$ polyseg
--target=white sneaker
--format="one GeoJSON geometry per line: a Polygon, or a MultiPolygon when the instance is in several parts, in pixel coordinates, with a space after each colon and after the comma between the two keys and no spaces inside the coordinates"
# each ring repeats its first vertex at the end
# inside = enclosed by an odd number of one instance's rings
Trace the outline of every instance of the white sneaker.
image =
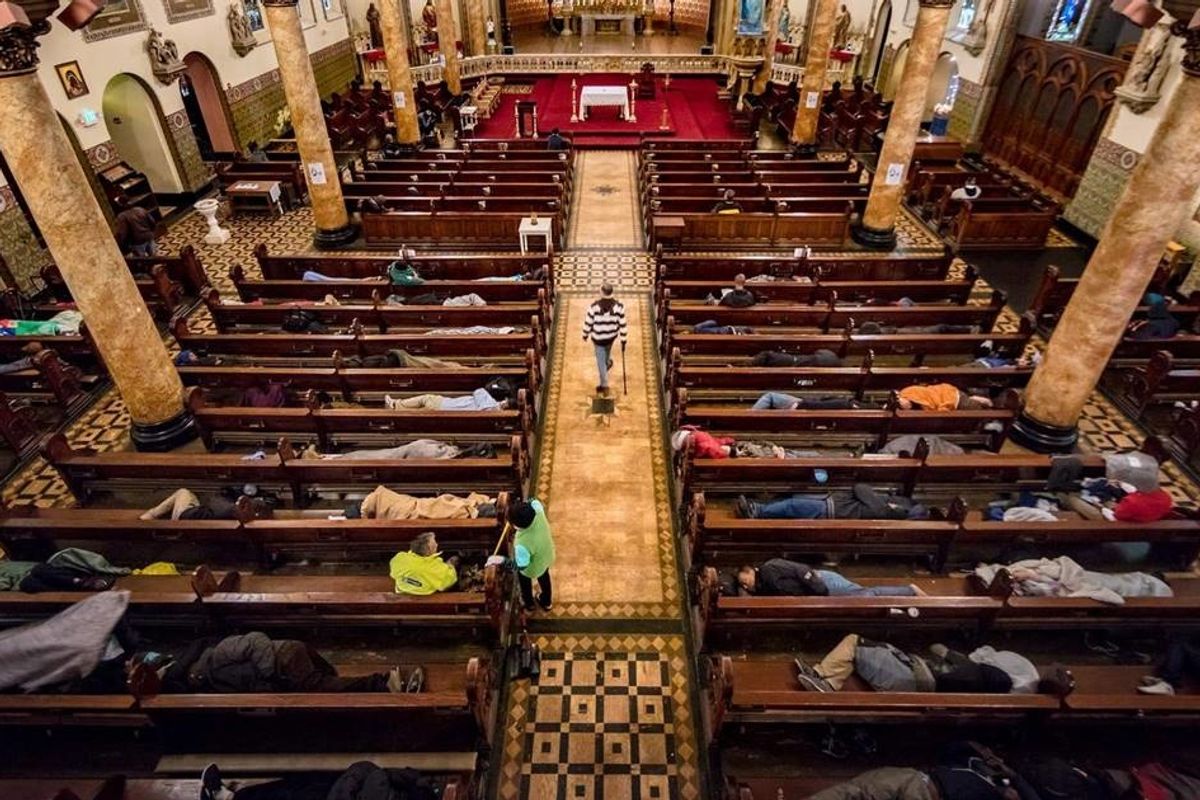
{"type": "Polygon", "coordinates": [[[400,400],[393,398],[389,395],[385,395],[384,400],[385,408],[389,410],[395,410],[400,407],[400,400]]]}
{"type": "Polygon", "coordinates": [[[1176,693],[1172,685],[1160,678],[1152,676],[1146,676],[1142,678],[1142,683],[1137,687],[1137,691],[1142,694],[1153,695],[1174,696],[1176,693]]]}

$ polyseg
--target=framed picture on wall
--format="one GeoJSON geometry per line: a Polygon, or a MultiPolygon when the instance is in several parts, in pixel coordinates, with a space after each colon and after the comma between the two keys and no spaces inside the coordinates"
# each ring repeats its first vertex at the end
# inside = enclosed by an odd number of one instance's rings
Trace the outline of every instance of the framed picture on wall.
{"type": "Polygon", "coordinates": [[[317,21],[316,13],[313,4],[315,0],[298,0],[298,11],[301,21],[302,27],[306,29],[315,26],[317,21]]]}
{"type": "Polygon", "coordinates": [[[89,90],[77,61],[71,61],[55,65],[55,70],[65,93],[68,99],[75,99],[87,95],[89,90]]]}
{"type": "Polygon", "coordinates": [[[162,0],[165,8],[169,22],[176,23],[210,15],[214,13],[212,0],[162,0]]]}
{"type": "Polygon", "coordinates": [[[317,0],[321,4],[324,16],[327,21],[331,20],[338,19],[344,16],[344,11],[342,5],[341,0],[317,0]]]}
{"type": "Polygon", "coordinates": [[[243,10],[252,30],[256,32],[264,30],[265,26],[264,15],[259,0],[243,0],[243,10]]]}
{"type": "Polygon", "coordinates": [[[84,40],[88,42],[114,37],[145,30],[146,26],[144,13],[138,0],[112,0],[100,11],[84,29],[84,40]]]}

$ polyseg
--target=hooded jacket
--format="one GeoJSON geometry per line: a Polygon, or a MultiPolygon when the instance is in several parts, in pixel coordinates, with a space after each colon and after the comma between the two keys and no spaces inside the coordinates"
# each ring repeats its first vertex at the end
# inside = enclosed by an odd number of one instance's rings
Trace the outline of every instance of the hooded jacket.
{"type": "Polygon", "coordinates": [[[395,593],[423,596],[429,595],[449,589],[457,583],[457,574],[454,566],[445,562],[439,553],[423,556],[411,551],[404,551],[396,554],[390,561],[390,576],[395,581],[395,593]]]}
{"type": "Polygon", "coordinates": [[[761,596],[828,596],[828,589],[823,581],[809,565],[780,558],[767,560],[757,568],[754,594],[761,596]]]}

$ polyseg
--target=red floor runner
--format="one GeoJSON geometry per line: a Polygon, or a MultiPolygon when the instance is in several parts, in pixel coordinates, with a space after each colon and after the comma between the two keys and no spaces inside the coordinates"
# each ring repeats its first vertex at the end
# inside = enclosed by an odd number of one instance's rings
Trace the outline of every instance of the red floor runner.
{"type": "Polygon", "coordinates": [[[688,139],[719,139],[736,137],[737,133],[732,129],[726,104],[717,98],[717,82],[704,78],[673,78],[670,90],[663,91],[663,80],[659,77],[655,99],[636,101],[636,121],[621,120],[615,107],[592,108],[587,121],[571,122],[571,82],[573,77],[580,88],[590,85],[627,85],[632,77],[627,74],[578,75],[564,74],[549,78],[537,79],[529,95],[504,94],[493,116],[481,122],[476,131],[477,138],[512,138],[515,134],[515,105],[518,100],[532,100],[537,103],[540,133],[556,128],[574,134],[577,145],[585,147],[635,147],[642,133],[688,139]],[[664,105],[667,110],[667,130],[660,130],[664,105]]]}

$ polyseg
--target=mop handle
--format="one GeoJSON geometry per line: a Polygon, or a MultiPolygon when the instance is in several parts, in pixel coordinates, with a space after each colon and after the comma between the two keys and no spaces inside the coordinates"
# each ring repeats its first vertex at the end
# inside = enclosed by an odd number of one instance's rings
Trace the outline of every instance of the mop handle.
{"type": "Polygon", "coordinates": [[[495,548],[492,555],[495,556],[499,554],[499,551],[503,545],[511,529],[511,524],[506,522],[504,528],[495,548]]]}

